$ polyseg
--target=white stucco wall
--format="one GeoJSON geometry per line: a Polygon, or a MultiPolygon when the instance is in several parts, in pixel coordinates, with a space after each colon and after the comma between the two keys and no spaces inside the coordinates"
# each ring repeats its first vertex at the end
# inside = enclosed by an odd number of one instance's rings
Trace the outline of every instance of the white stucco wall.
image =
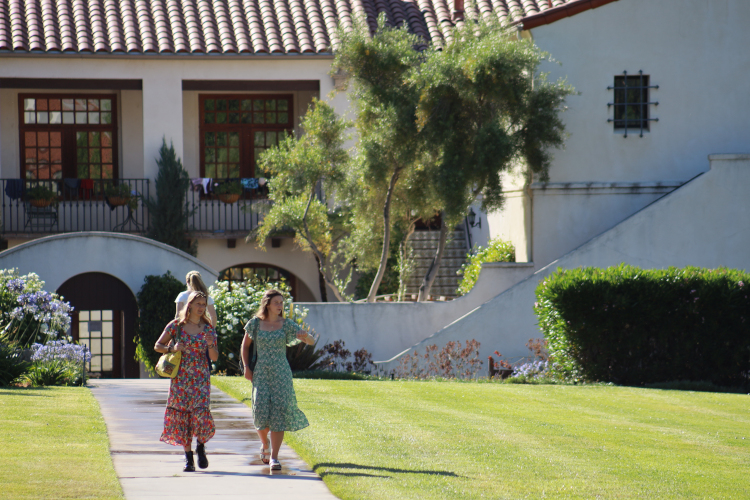
{"type": "Polygon", "coordinates": [[[533,264],[523,263],[485,263],[482,268],[479,279],[469,294],[449,302],[395,303],[321,303],[317,304],[301,303],[297,304],[310,310],[305,321],[320,334],[319,346],[337,340],[344,340],[346,346],[351,352],[363,348],[373,355],[373,359],[387,359],[406,349],[472,310],[525,278],[533,272],[533,264]]]}
{"type": "MultiPolygon", "coordinates": [[[[747,270],[750,266],[750,201],[746,189],[750,182],[750,155],[715,155],[710,158],[712,169],[568,254],[545,267],[455,322],[440,330],[404,352],[423,351],[426,345],[436,344],[441,347],[451,340],[477,339],[481,344],[480,359],[484,359],[496,349],[507,358],[529,355],[525,345],[528,339],[542,337],[533,308],[536,287],[540,281],[560,267],[568,269],[583,266],[608,267],[624,263],[645,268],[657,268],[693,266],[714,268],[722,266],[747,270]]],[[[395,368],[398,356],[381,365],[386,369],[395,368]]]]}
{"type": "Polygon", "coordinates": [[[228,248],[226,239],[200,239],[198,246],[198,259],[220,272],[227,268],[241,264],[254,263],[267,264],[283,268],[298,277],[298,282],[306,288],[303,296],[317,301],[321,300],[318,278],[317,265],[313,256],[310,252],[304,252],[295,245],[292,239],[283,238],[279,248],[272,248],[270,240],[266,242],[266,251],[260,249],[254,241],[248,243],[243,239],[236,239],[236,248],[228,248]]]}
{"type": "Polygon", "coordinates": [[[750,134],[750,95],[741,83],[750,78],[750,62],[746,53],[750,38],[746,23],[750,16],[750,3],[745,0],[620,0],[531,30],[534,42],[561,63],[544,63],[542,67],[552,81],[563,77],[580,93],[567,99],[568,108],[562,115],[569,136],[563,150],[554,150],[554,159],[550,169],[550,182],[558,187],[553,190],[534,189],[533,206],[523,209],[510,203],[504,215],[491,215],[492,233],[511,234],[517,247],[524,240],[517,231],[521,219],[531,211],[533,219],[527,236],[534,253],[527,258],[542,267],[628,217],[659,197],[640,189],[644,183],[680,184],[707,170],[706,156],[717,151],[740,152],[747,150],[747,139],[750,134]],[[606,120],[613,117],[613,91],[606,88],[614,84],[614,77],[623,73],[637,74],[639,70],[650,77],[650,84],[660,86],[650,90],[650,101],[659,101],[659,106],[649,106],[649,116],[659,119],[642,138],[631,130],[626,138],[606,120]],[[630,185],[631,191],[611,190],[602,185],[593,193],[564,189],[566,183],[592,183],[630,185]]]}
{"type": "MultiPolygon", "coordinates": [[[[193,168],[197,163],[197,102],[194,110],[188,106],[188,111],[195,114],[195,130],[187,130],[183,122],[191,117],[184,116],[186,102],[183,97],[182,80],[320,80],[320,96],[325,98],[333,88],[333,81],[329,74],[331,57],[267,57],[251,58],[217,57],[109,56],[74,56],[60,55],[28,57],[13,55],[0,58],[0,77],[13,78],[141,79],[143,91],[114,91],[107,89],[80,91],[85,93],[102,92],[116,92],[120,103],[120,155],[122,177],[155,178],[157,171],[156,159],[163,138],[174,145],[178,156],[184,159],[186,167],[193,168]]],[[[18,137],[17,89],[0,89],[0,177],[11,178],[19,176],[20,164],[18,137]]],[[[299,115],[304,112],[314,92],[296,92],[296,108],[299,115]]],[[[338,113],[346,113],[348,102],[345,95],[338,95],[331,102],[338,113]]],[[[69,93],[74,91],[48,90],[40,84],[40,89],[25,89],[21,92],[69,93]]]]}
{"type": "Polygon", "coordinates": [[[17,268],[21,274],[36,273],[45,281],[47,290],[55,290],[71,277],[88,272],[99,272],[112,275],[124,282],[135,295],[141,289],[146,275],[161,275],[169,271],[181,282],[190,270],[199,270],[206,285],[210,286],[219,275],[216,271],[197,259],[170,246],[142,237],[115,233],[93,232],[78,232],[49,236],[28,242],[0,253],[0,269],[17,268]]]}

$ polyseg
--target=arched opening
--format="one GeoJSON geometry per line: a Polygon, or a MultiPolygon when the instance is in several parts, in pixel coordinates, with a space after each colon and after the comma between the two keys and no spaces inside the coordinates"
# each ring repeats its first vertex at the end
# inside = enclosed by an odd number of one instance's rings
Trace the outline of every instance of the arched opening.
{"type": "Polygon", "coordinates": [[[305,284],[305,283],[292,273],[282,268],[268,264],[258,263],[246,263],[230,267],[221,271],[218,280],[223,281],[228,281],[231,288],[232,282],[241,282],[249,280],[256,277],[262,280],[275,281],[285,280],[289,284],[292,297],[295,302],[316,302],[315,296],[305,284]]]}
{"type": "Polygon", "coordinates": [[[74,340],[87,345],[91,352],[92,358],[87,369],[92,376],[106,378],[138,378],[140,374],[138,364],[135,360],[135,321],[138,311],[137,301],[130,289],[121,280],[108,274],[97,272],[88,272],[74,276],[63,283],[57,290],[74,308],[71,325],[71,334],[74,340]]]}

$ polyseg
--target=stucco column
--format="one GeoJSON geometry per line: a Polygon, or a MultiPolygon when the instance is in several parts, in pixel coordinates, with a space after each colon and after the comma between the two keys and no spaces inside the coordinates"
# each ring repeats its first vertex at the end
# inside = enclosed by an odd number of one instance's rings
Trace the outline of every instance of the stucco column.
{"type": "Polygon", "coordinates": [[[183,121],[182,98],[182,82],[179,76],[170,75],[169,72],[160,72],[144,76],[142,81],[143,109],[143,134],[144,176],[155,180],[158,170],[156,159],[164,137],[168,145],[172,143],[178,158],[183,159],[183,121]]]}

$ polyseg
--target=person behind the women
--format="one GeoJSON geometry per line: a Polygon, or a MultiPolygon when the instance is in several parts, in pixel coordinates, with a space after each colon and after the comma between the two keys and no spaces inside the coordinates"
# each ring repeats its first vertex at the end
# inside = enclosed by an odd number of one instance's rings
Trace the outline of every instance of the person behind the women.
{"type": "Polygon", "coordinates": [[[195,472],[195,467],[192,449],[192,438],[197,437],[196,451],[198,458],[198,466],[203,469],[209,467],[204,444],[215,434],[214,422],[209,408],[210,398],[210,368],[206,351],[212,361],[218,360],[217,337],[206,312],[207,306],[207,297],[204,293],[194,291],[189,293],[186,301],[187,307],[181,311],[179,318],[172,321],[168,324],[155,344],[155,351],[162,353],[182,351],[181,360],[177,374],[171,381],[164,419],[164,428],[159,441],[178,446],[183,446],[185,453],[185,472],[195,472]]]}
{"type": "Polygon", "coordinates": [[[217,320],[217,314],[214,305],[214,300],[210,297],[207,289],[202,280],[200,273],[196,271],[190,271],[186,276],[186,280],[187,290],[179,294],[175,300],[176,306],[176,313],[175,318],[178,318],[180,313],[185,307],[188,295],[193,291],[199,291],[206,295],[208,307],[207,309],[210,320],[210,325],[215,328],[217,320]]]}
{"type": "Polygon", "coordinates": [[[298,408],[294,390],[291,370],[286,358],[286,346],[299,343],[314,344],[314,338],[307,332],[301,330],[295,322],[283,317],[283,295],[277,290],[268,290],[263,296],[257,313],[245,326],[245,333],[241,347],[241,354],[244,365],[244,377],[253,382],[252,412],[257,433],[261,441],[260,457],[263,463],[270,464],[271,470],[281,470],[281,465],[277,457],[286,431],[297,431],[309,425],[305,415],[298,408]],[[254,332],[256,337],[257,362],[253,372],[248,367],[254,332]],[[269,430],[271,448],[269,449],[269,430]]]}

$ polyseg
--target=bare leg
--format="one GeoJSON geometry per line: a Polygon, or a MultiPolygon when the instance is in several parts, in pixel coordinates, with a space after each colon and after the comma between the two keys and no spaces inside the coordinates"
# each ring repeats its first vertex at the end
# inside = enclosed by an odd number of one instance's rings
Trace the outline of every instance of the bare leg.
{"type": "Polygon", "coordinates": [[[192,438],[188,443],[183,446],[185,452],[190,452],[192,449],[192,438]]]}
{"type": "Polygon", "coordinates": [[[256,429],[256,431],[261,442],[263,449],[267,449],[269,448],[269,444],[268,439],[269,428],[264,428],[266,429],[256,429]]]}
{"type": "Polygon", "coordinates": [[[279,451],[284,437],[284,431],[275,432],[271,431],[271,437],[272,453],[271,458],[277,460],[279,451]]]}

